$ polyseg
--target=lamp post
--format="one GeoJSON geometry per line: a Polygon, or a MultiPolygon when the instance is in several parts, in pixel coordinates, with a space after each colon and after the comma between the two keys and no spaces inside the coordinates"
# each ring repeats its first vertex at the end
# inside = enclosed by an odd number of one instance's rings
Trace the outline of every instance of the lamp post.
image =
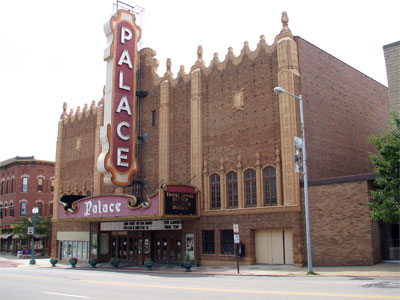
{"type": "Polygon", "coordinates": [[[35,231],[36,221],[37,215],[39,211],[39,209],[38,207],[34,207],[32,210],[33,216],[33,228],[32,245],[32,254],[30,262],[31,265],[35,265],[36,264],[35,259],[35,231]]]}
{"type": "Polygon", "coordinates": [[[303,161],[304,183],[304,189],[305,207],[306,229],[307,250],[307,254],[308,274],[313,273],[312,268],[311,242],[310,228],[309,215],[309,210],[308,187],[307,163],[306,154],[306,149],[305,138],[304,125],[303,106],[302,95],[297,96],[291,93],[280,87],[275,87],[274,92],[279,95],[283,93],[291,96],[299,100],[300,106],[301,129],[302,135],[302,141],[303,161]]]}

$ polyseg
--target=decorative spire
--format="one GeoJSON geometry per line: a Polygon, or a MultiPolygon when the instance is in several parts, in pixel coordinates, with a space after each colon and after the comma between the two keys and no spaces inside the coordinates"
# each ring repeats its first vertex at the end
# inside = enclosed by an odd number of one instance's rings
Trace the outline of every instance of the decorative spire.
{"type": "Polygon", "coordinates": [[[283,11],[282,14],[281,19],[282,25],[282,29],[280,33],[280,35],[284,34],[285,33],[289,33],[290,35],[292,34],[290,29],[288,25],[289,19],[288,15],[286,11],[283,11]]]}
{"type": "Polygon", "coordinates": [[[183,64],[182,66],[181,64],[180,69],[178,73],[178,76],[182,76],[185,75],[185,69],[183,64]]]}
{"type": "Polygon", "coordinates": [[[67,102],[64,102],[63,105],[63,111],[60,117],[60,119],[62,119],[66,117],[67,117],[67,102]]]}
{"type": "Polygon", "coordinates": [[[172,65],[172,63],[171,58],[167,58],[166,64],[167,70],[164,76],[173,76],[171,69],[172,65]]]}

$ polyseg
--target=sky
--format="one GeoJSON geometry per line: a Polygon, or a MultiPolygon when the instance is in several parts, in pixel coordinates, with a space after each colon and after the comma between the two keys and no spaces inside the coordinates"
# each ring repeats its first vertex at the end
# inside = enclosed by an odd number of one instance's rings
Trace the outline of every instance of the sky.
{"type": "MultiPolygon", "coordinates": [[[[106,64],[103,60],[103,52],[107,45],[103,27],[113,13],[115,0],[70,0],[66,1],[48,0],[0,1],[0,162],[13,157],[34,155],[36,159],[55,161],[58,122],[63,109],[63,103],[67,101],[68,111],[101,100],[105,80],[106,64]]],[[[166,58],[172,59],[172,72],[176,76],[182,64],[188,73],[197,58],[197,47],[203,45],[203,58],[208,67],[216,51],[222,61],[231,46],[235,55],[239,55],[245,41],[249,43],[250,50],[254,52],[261,35],[265,36],[267,44],[271,45],[281,29],[281,12],[287,11],[289,18],[289,26],[294,36],[299,36],[387,87],[387,77],[383,51],[383,46],[400,40],[400,20],[398,16],[400,0],[363,1],[355,0],[318,1],[310,0],[288,0],[284,1],[256,0],[239,1],[235,0],[126,0],[122,2],[144,9],[138,18],[138,24],[142,29],[141,48],[149,47],[156,51],[159,62],[158,74],[162,76],[166,71],[166,58]]]]}

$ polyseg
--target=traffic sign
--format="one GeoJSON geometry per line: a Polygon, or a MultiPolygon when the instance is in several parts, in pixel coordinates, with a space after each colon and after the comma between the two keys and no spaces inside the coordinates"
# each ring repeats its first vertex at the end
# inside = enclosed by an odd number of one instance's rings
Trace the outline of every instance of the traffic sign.
{"type": "Polygon", "coordinates": [[[236,244],[240,243],[240,238],[239,234],[234,234],[234,243],[236,244]]]}
{"type": "Polygon", "coordinates": [[[27,234],[33,235],[33,227],[28,227],[27,234]]]}

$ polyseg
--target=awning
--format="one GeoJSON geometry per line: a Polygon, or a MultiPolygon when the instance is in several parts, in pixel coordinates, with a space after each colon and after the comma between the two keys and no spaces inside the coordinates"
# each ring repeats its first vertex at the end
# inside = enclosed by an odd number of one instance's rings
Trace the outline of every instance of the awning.
{"type": "Polygon", "coordinates": [[[5,234],[1,235],[1,239],[7,239],[13,235],[13,233],[8,233],[10,234],[5,234]]]}
{"type": "Polygon", "coordinates": [[[22,237],[22,235],[17,233],[18,234],[13,234],[15,235],[11,238],[14,239],[21,239],[22,237]]]}

